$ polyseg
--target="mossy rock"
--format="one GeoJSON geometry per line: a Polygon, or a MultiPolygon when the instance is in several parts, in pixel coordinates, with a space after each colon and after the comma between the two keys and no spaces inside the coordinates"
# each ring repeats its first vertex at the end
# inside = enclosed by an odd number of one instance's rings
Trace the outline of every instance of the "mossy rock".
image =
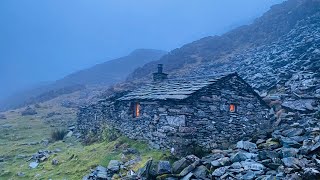
{"type": "Polygon", "coordinates": [[[258,146],[259,149],[271,149],[269,150],[275,149],[279,147],[280,147],[280,142],[277,140],[271,138],[267,140],[266,143],[263,143],[258,146]]]}

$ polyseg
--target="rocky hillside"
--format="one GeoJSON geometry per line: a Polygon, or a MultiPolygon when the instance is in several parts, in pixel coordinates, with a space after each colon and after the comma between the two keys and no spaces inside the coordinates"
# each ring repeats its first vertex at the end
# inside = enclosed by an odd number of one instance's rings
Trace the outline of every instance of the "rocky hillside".
{"type": "Polygon", "coordinates": [[[126,76],[132,72],[137,68],[149,62],[157,60],[161,58],[166,52],[164,51],[148,49],[139,49],[134,51],[128,55],[117,59],[111,60],[101,64],[96,65],[90,68],[79,71],[69,75],[64,78],[52,83],[45,84],[45,85],[18,93],[0,102],[0,111],[25,106],[31,104],[47,101],[56,97],[60,95],[71,93],[77,91],[84,90],[86,95],[88,92],[84,89],[89,88],[91,92],[96,91],[122,81],[125,80],[126,76]]]}
{"type": "Polygon", "coordinates": [[[227,150],[215,149],[208,155],[199,158],[194,155],[189,155],[171,163],[167,160],[157,161],[150,159],[145,165],[136,172],[128,167],[128,162],[124,161],[111,160],[107,168],[99,166],[88,175],[83,178],[84,180],[99,179],[110,179],[113,177],[120,177],[127,180],[142,179],[150,179],[165,180],[169,179],[176,180],[180,179],[184,180],[195,179],[201,179],[205,180],[214,179],[221,179],[232,180],[230,179],[259,180],[279,179],[288,180],[315,180],[320,178],[320,155],[319,116],[313,114],[313,116],[301,118],[300,120],[294,119],[286,119],[285,123],[278,127],[268,135],[261,135],[253,138],[249,141],[239,141],[227,150]],[[129,173],[122,173],[127,171],[129,173]]]}
{"type": "MultiPolygon", "coordinates": [[[[158,61],[149,63],[143,67],[138,69],[130,75],[129,80],[138,80],[150,78],[156,64],[161,63],[165,64],[165,70],[172,76],[183,76],[187,75],[191,72],[211,74],[216,71],[224,71],[237,70],[239,73],[249,77],[254,73],[247,74],[247,69],[238,67],[235,66],[248,65],[248,58],[254,59],[254,57],[258,58],[262,61],[273,61],[281,66],[279,60],[285,59],[289,60],[299,56],[305,61],[304,55],[308,55],[308,53],[315,53],[309,55],[309,60],[316,61],[319,59],[314,59],[317,52],[311,52],[311,50],[305,49],[311,45],[316,49],[317,23],[317,17],[319,12],[320,4],[320,0],[290,0],[281,4],[273,6],[270,10],[261,17],[256,20],[250,25],[240,27],[221,36],[207,37],[186,45],[169,53],[158,61]],[[267,53],[273,56],[268,59],[263,55],[267,53]],[[314,39],[304,39],[314,36],[314,39]],[[226,65],[224,69],[220,68],[222,65],[226,65]],[[282,56],[279,56],[278,52],[282,52],[282,56]],[[225,68],[226,67],[232,66],[234,68],[225,68]],[[308,23],[314,24],[310,27],[308,23]],[[294,47],[294,49],[288,47],[286,46],[294,47]],[[301,38],[296,38],[297,35],[301,38]],[[309,50],[306,52],[303,50],[309,50]]],[[[270,79],[270,86],[274,85],[274,79],[270,79]]],[[[272,73],[275,74],[278,72],[268,71],[268,74],[272,73]]],[[[255,61],[250,66],[253,70],[255,61]]]]}

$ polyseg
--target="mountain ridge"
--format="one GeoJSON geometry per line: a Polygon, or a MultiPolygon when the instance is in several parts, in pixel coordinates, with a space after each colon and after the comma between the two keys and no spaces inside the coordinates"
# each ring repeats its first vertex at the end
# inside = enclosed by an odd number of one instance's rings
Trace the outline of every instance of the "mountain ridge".
{"type": "Polygon", "coordinates": [[[0,102],[0,111],[9,110],[7,109],[17,108],[31,104],[43,102],[59,96],[60,93],[64,94],[66,93],[70,93],[88,88],[93,89],[89,86],[100,86],[107,87],[114,84],[125,80],[126,76],[138,67],[139,67],[148,62],[153,61],[158,59],[166,53],[165,51],[152,49],[137,49],[132,52],[126,56],[110,60],[103,63],[97,64],[89,68],[84,69],[70,74],[61,79],[56,80],[56,81],[21,92],[13,95],[5,99],[0,102]]]}
{"type": "Polygon", "coordinates": [[[185,45],[180,48],[173,50],[156,62],[151,62],[130,74],[128,80],[134,80],[139,81],[139,79],[144,81],[150,79],[151,75],[156,64],[160,63],[165,64],[165,68],[168,73],[173,76],[180,74],[182,70],[187,74],[191,71],[187,69],[195,69],[199,65],[205,63],[211,63],[213,62],[218,66],[226,63],[226,60],[229,55],[268,43],[274,42],[282,36],[289,32],[295,25],[299,21],[317,12],[319,7],[320,1],[318,0],[290,0],[274,6],[261,17],[257,19],[250,25],[242,26],[220,36],[209,36],[185,45]]]}

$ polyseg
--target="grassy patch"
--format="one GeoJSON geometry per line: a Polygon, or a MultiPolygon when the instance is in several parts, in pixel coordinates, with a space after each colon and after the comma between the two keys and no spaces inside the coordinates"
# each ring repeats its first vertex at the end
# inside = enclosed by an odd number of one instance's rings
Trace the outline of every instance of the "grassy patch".
{"type": "MultiPolygon", "coordinates": [[[[72,109],[63,108],[59,106],[42,105],[37,110],[38,114],[31,116],[21,116],[19,110],[5,113],[7,120],[0,120],[0,158],[4,158],[4,162],[0,162],[0,179],[82,179],[83,176],[89,173],[91,168],[95,168],[98,165],[107,166],[111,159],[121,160],[122,156],[122,149],[129,147],[134,148],[139,151],[142,160],[131,168],[136,170],[144,165],[149,158],[156,160],[163,159],[168,159],[170,153],[149,149],[146,143],[129,139],[125,137],[119,137],[115,140],[110,137],[110,141],[95,143],[84,147],[78,140],[72,137],[68,138],[63,141],[56,141],[50,144],[46,147],[41,142],[45,139],[50,139],[51,133],[54,129],[66,128],[70,124],[75,124],[75,119],[76,111],[72,109]],[[51,155],[45,162],[40,163],[38,167],[34,169],[30,169],[27,159],[39,150],[49,150],[53,151],[58,149],[61,151],[51,155]],[[47,118],[47,114],[54,111],[62,114],[47,118]],[[53,158],[59,161],[58,165],[52,165],[53,158]],[[19,173],[24,173],[23,177],[16,176],[19,173]]],[[[127,155],[128,160],[135,157],[127,155]]]]}

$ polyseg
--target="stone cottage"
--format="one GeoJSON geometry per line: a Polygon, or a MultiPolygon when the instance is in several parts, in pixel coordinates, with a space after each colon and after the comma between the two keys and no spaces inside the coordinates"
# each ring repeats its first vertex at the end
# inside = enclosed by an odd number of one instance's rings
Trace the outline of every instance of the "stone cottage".
{"type": "MultiPolygon", "coordinates": [[[[97,114],[103,114],[103,119],[98,122],[103,121],[112,125],[124,134],[131,138],[147,140],[152,147],[165,149],[173,147],[180,149],[188,146],[192,144],[208,149],[218,147],[226,147],[230,144],[242,139],[250,138],[270,125],[269,119],[267,117],[268,111],[268,107],[256,92],[236,73],[231,73],[221,74],[209,77],[195,77],[176,79],[168,79],[166,74],[162,72],[162,65],[158,65],[158,72],[153,74],[154,78],[153,82],[117,98],[102,106],[104,112],[95,112],[90,115],[97,121],[97,114]]],[[[83,120],[81,127],[85,128],[83,120]]]]}

